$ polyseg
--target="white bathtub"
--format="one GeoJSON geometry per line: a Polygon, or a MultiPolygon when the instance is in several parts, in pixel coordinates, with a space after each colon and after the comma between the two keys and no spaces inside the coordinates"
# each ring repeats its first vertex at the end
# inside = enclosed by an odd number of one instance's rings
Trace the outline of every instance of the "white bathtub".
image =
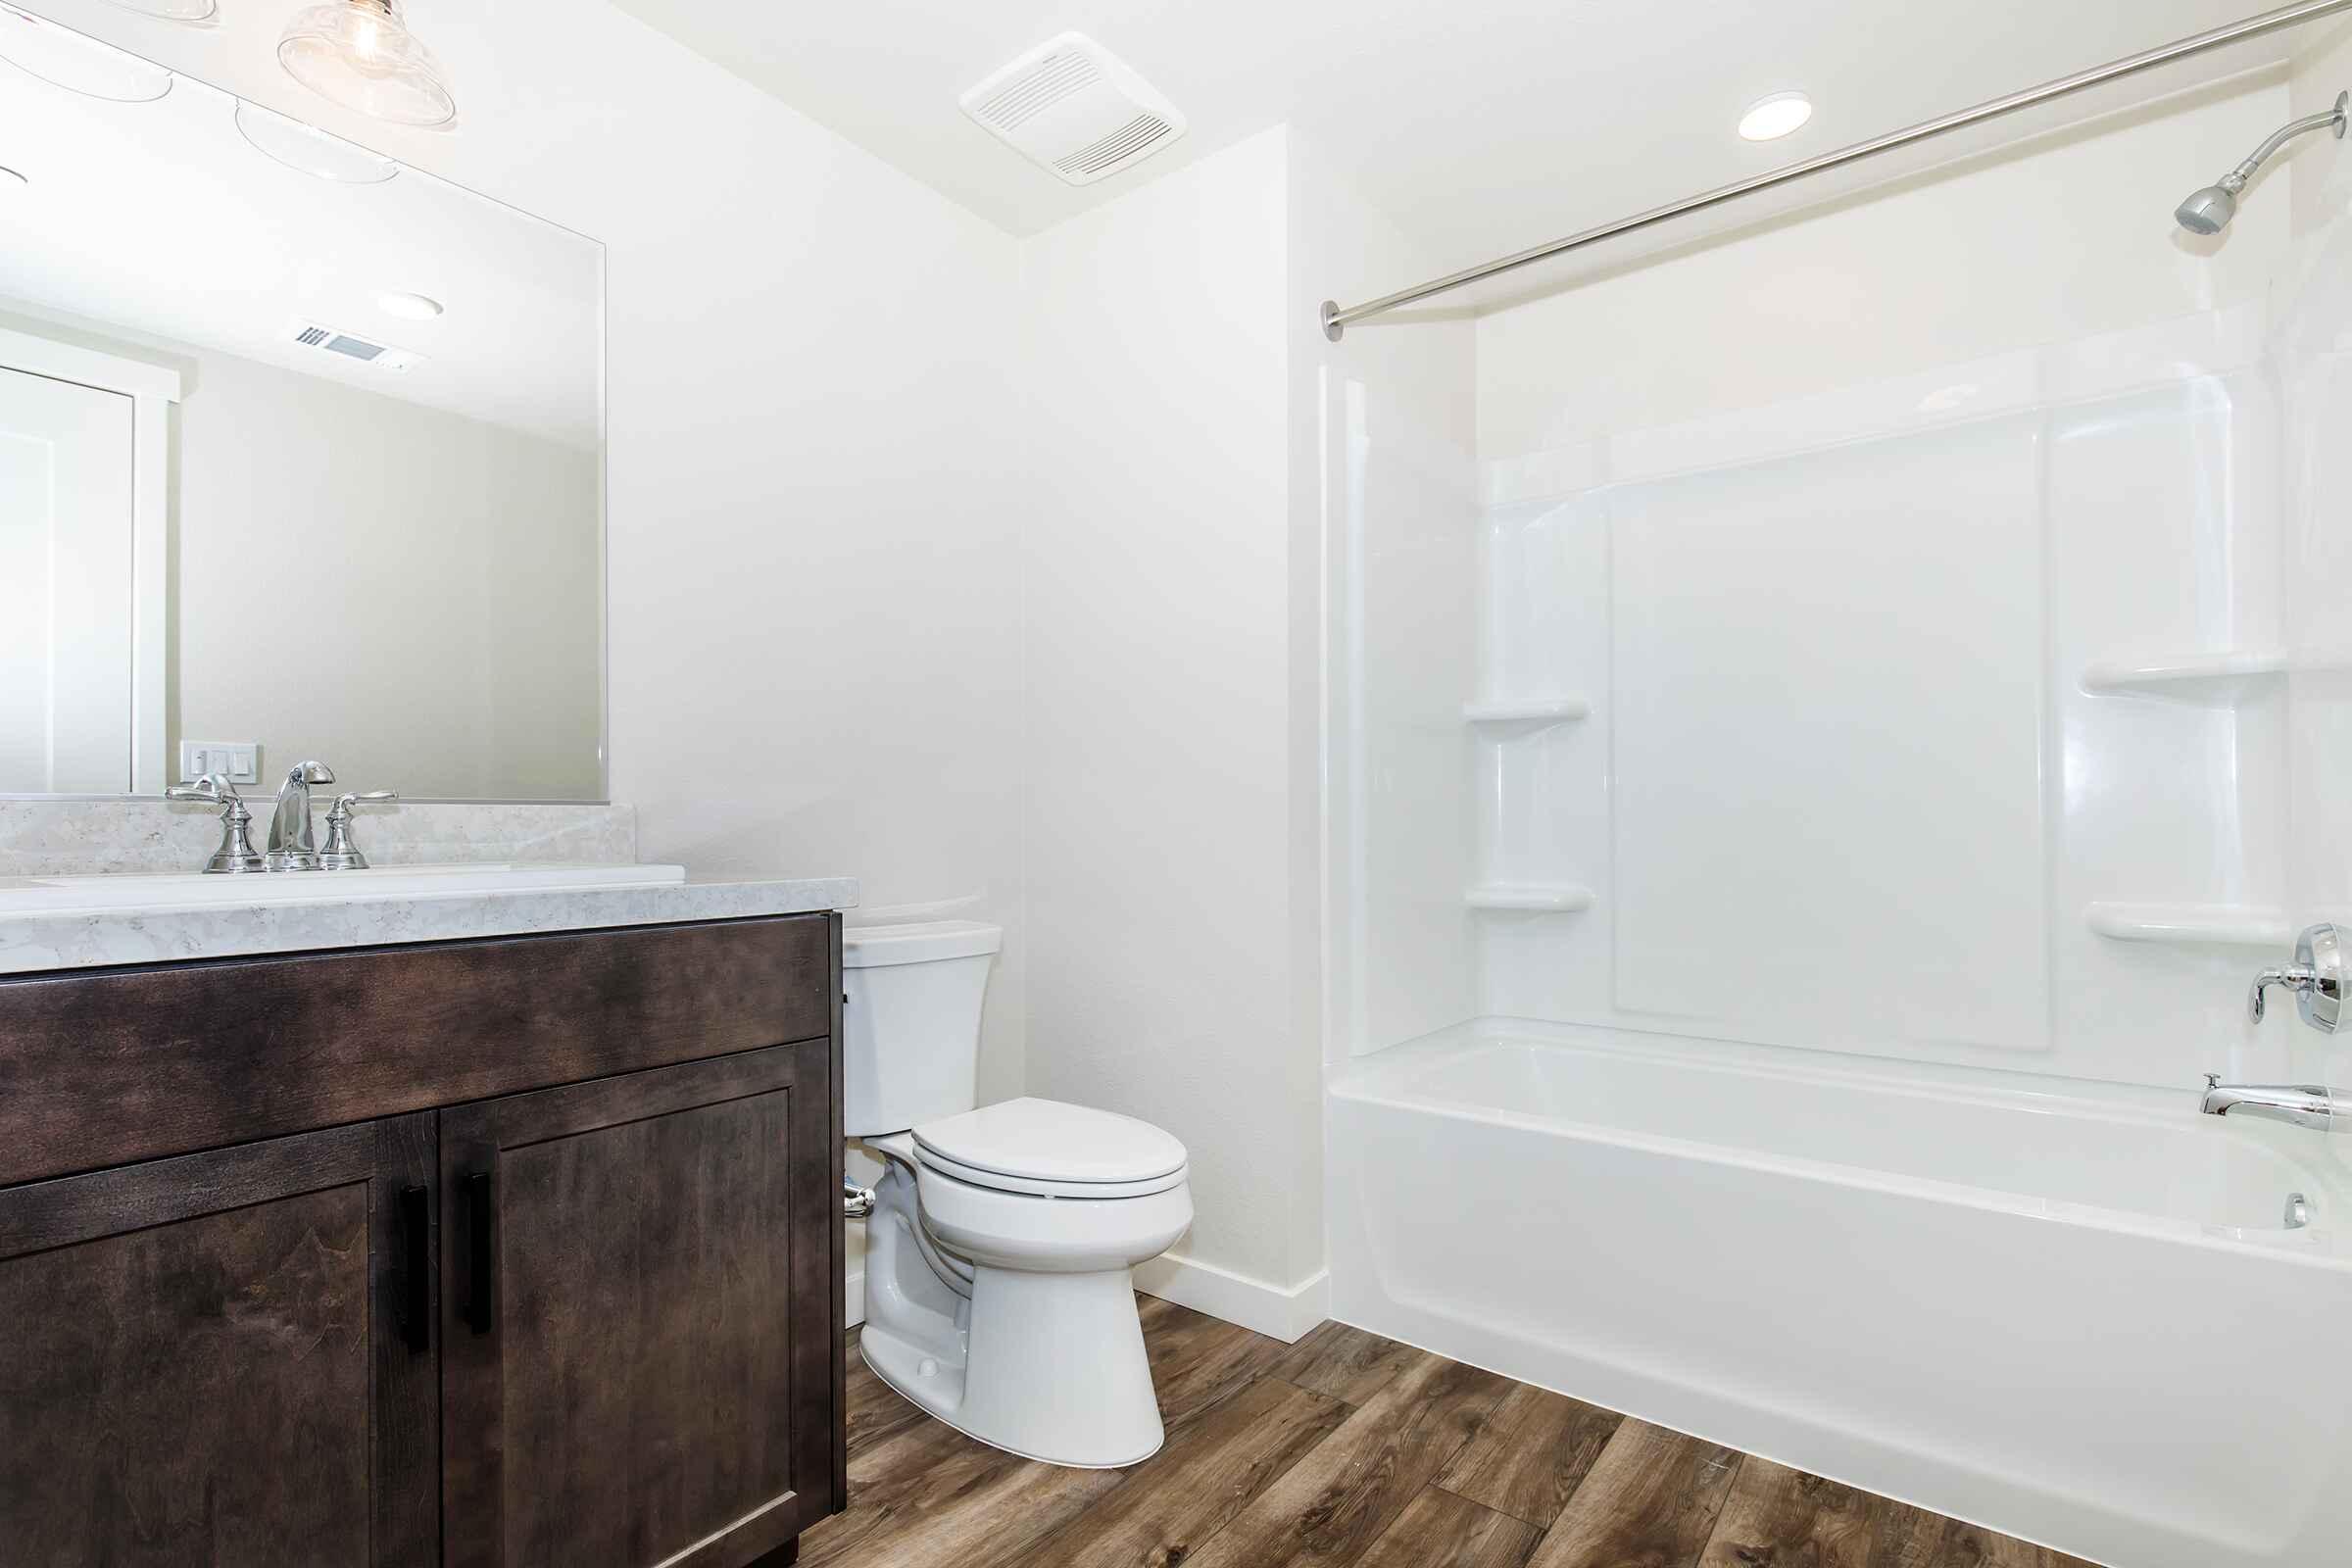
{"type": "Polygon", "coordinates": [[[2352,1561],[2352,1255],[2344,1186],[2318,1133],[2195,1114],[2193,1091],[2162,1095],[1602,1030],[1515,1026],[1465,1031],[1368,1056],[1335,1079],[1328,1102],[1333,1314],[1345,1321],[1679,1429],[2122,1568],[2341,1568],[2352,1561]],[[2308,1200],[2309,1226],[2285,1226],[2290,1192],[2308,1200]]]}

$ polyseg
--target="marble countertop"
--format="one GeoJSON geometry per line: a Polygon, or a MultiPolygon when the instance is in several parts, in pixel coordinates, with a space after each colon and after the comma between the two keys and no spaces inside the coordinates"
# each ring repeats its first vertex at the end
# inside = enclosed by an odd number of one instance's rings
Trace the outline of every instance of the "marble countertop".
{"type": "Polygon", "coordinates": [[[0,975],[248,955],[348,949],[434,941],[844,909],[856,906],[859,887],[854,878],[690,879],[680,883],[399,895],[367,895],[287,903],[155,908],[54,910],[0,913],[0,975]]]}

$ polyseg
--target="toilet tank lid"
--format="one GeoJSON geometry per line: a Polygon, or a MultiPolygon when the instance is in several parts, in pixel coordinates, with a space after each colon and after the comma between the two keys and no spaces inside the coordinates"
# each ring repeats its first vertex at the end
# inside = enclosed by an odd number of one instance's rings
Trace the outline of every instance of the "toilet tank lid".
{"type": "Polygon", "coordinates": [[[847,968],[893,965],[994,954],[1002,948],[1002,927],[978,921],[947,920],[915,923],[899,923],[845,927],[843,934],[843,966],[847,968]]]}

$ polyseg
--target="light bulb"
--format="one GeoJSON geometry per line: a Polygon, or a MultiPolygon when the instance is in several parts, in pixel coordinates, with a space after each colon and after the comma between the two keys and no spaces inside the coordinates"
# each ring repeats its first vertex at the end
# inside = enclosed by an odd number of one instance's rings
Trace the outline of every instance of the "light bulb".
{"type": "Polygon", "coordinates": [[[407,27],[396,0],[327,0],[297,13],[281,36],[277,52],[282,68],[306,87],[342,106],[395,123],[421,126],[444,125],[456,116],[456,101],[443,67],[407,27]]]}

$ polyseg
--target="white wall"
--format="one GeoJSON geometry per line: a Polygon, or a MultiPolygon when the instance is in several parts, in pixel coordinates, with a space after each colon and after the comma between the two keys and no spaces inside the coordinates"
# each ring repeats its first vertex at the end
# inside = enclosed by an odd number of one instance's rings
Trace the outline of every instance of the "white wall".
{"type": "Polygon", "coordinates": [[[2276,72],[2126,113],[2073,134],[2058,134],[1801,219],[1670,258],[1482,319],[1478,326],[1480,457],[1494,461],[1560,448],[1604,432],[1638,430],[2180,316],[2261,294],[2287,235],[2286,190],[2257,188],[2225,237],[2201,240],[2178,230],[2169,215],[2189,190],[2227,171],[2286,116],[2285,87],[2276,72]]]}
{"type": "Polygon", "coordinates": [[[1039,480],[1023,534],[1029,1090],[1126,1112],[1163,1125],[1188,1145],[1198,1221],[1181,1250],[1194,1261],[1281,1290],[1320,1271],[1319,1177],[1300,1182],[1319,1141],[1312,1042],[1298,1039],[1293,913],[1307,889],[1293,882],[1294,696],[1288,679],[1291,640],[1287,136],[1278,129],[1215,155],[1030,240],[1023,255],[1031,458],[1039,480]]]}
{"type": "MultiPolygon", "coordinates": [[[[2299,31],[2290,65],[2289,93],[2291,114],[2296,118],[2330,111],[2338,95],[2352,88],[2352,21],[2338,20],[2326,25],[2299,31]]],[[[2341,213],[2352,199],[2352,160],[2341,155],[2352,142],[2338,142],[2333,148],[2297,145],[2288,160],[2288,184],[2294,228],[2298,235],[2311,233],[2341,213]]],[[[2303,139],[2326,143],[2324,131],[2303,139]]]]}

